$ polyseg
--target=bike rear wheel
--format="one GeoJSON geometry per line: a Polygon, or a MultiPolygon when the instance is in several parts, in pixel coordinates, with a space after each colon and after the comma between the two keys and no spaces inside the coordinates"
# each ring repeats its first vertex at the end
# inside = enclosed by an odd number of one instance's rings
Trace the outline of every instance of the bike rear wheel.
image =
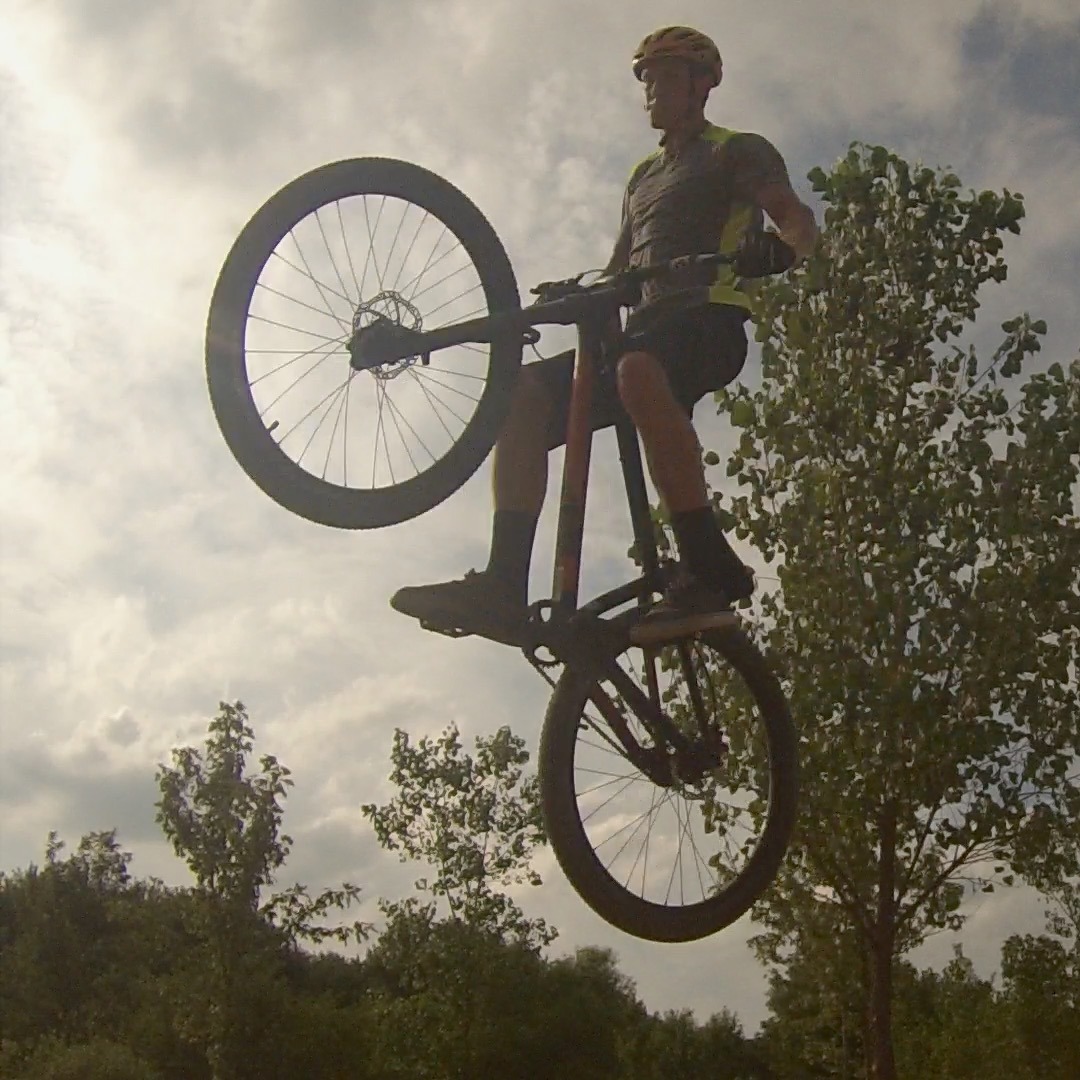
{"type": "Polygon", "coordinates": [[[520,334],[489,344],[465,344],[432,353],[429,364],[415,356],[365,372],[352,369],[346,345],[354,330],[382,318],[422,331],[521,306],[512,267],[494,230],[473,203],[445,179],[415,165],[390,159],[364,158],[335,162],[299,177],[270,198],[241,231],[222,268],[212,298],[206,336],[206,368],[210,397],[219,427],[239,464],[262,490],[286,509],[318,523],[344,528],[377,528],[410,519],[443,501],[471,476],[492,448],[505,414],[523,350],[520,334]]]}
{"type": "Polygon", "coordinates": [[[558,861],[574,890],[607,922],[636,937],[665,942],[694,940],[716,932],[742,916],[772,882],[790,841],[798,800],[797,738],[782,690],[760,654],[736,624],[649,651],[633,647],[619,656],[619,664],[658,702],[696,749],[682,757],[656,741],[610,683],[599,683],[574,668],[566,669],[558,682],[545,719],[540,748],[540,782],[546,829],[558,861]]]}

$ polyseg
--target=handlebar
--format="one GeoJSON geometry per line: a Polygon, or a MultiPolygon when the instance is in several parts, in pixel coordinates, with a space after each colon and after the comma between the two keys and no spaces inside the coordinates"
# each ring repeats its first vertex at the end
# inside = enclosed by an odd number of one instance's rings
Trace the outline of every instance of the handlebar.
{"type": "Polygon", "coordinates": [[[796,254],[773,232],[758,233],[735,253],[708,253],[680,256],[664,262],[620,270],[610,275],[601,274],[593,283],[581,284],[588,272],[561,281],[541,283],[530,291],[540,299],[525,309],[497,313],[431,330],[418,330],[399,325],[385,317],[378,317],[371,325],[356,328],[346,345],[352,367],[358,371],[373,369],[409,356],[419,357],[426,365],[433,351],[466,342],[490,342],[505,334],[529,337],[538,323],[571,324],[597,314],[598,307],[638,304],[643,282],[703,268],[731,265],[740,277],[757,277],[782,272],[792,266],[796,254]]]}
{"type": "Polygon", "coordinates": [[[645,281],[683,274],[693,270],[730,265],[743,278],[763,277],[787,271],[795,262],[795,253],[774,231],[760,231],[749,234],[735,253],[705,253],[681,256],[663,262],[620,270],[610,275],[603,274],[596,280],[586,285],[582,284],[585,273],[560,281],[542,283],[531,290],[542,303],[602,290],[634,295],[645,281]]]}
{"type": "Polygon", "coordinates": [[[599,279],[584,285],[580,283],[591,271],[587,271],[570,278],[551,282],[543,282],[529,290],[542,301],[546,302],[596,290],[609,289],[620,291],[660,277],[673,276],[695,269],[733,264],[737,258],[734,254],[705,253],[696,255],[680,256],[664,262],[625,269],[609,275],[601,273],[599,279]]]}

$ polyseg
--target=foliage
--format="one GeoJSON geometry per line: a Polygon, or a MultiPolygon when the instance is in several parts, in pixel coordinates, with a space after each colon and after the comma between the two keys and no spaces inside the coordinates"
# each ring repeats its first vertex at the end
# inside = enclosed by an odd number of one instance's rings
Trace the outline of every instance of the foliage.
{"type": "Polygon", "coordinates": [[[451,916],[472,926],[537,947],[551,942],[557,933],[541,919],[527,919],[513,899],[498,888],[522,884],[539,885],[540,877],[530,864],[533,852],[544,839],[537,779],[523,775],[529,756],[523,741],[504,726],[491,736],[477,736],[474,757],[463,750],[458,730],[451,726],[436,739],[424,737],[414,742],[405,731],[396,730],[391,755],[393,769],[390,778],[398,792],[387,805],[364,804],[361,811],[371,822],[382,847],[399,853],[402,861],[420,861],[431,866],[434,876],[419,878],[415,888],[431,897],[434,904],[444,900],[451,916]]]}
{"type": "MultiPolygon", "coordinates": [[[[235,922],[227,922],[199,886],[175,889],[132,877],[129,856],[112,831],[87,834],[71,852],[50,834],[42,866],[0,876],[0,1075],[13,1078],[116,1077],[144,1080],[205,1080],[232,1075],[281,1080],[302,1076],[315,1080],[497,1076],[545,1080],[571,1076],[585,1080],[770,1080],[817,1076],[859,1076],[854,1048],[846,1072],[835,1069],[837,1000],[854,1016],[858,1012],[858,949],[845,944],[794,959],[769,995],[773,1015],[757,1038],[746,1038],[736,1018],[725,1012],[701,1022],[683,1009],[650,1014],[609,949],[585,948],[548,960],[516,921],[470,924],[458,915],[438,916],[436,895],[383,904],[387,924],[364,957],[308,953],[274,921],[262,899],[235,922]],[[233,996],[224,998],[215,965],[234,964],[233,996]],[[243,961],[213,952],[228,945],[228,932],[244,950],[243,961]],[[215,1026],[207,1004],[215,1005],[233,1024],[215,1026]]],[[[1001,989],[977,977],[961,956],[942,974],[901,967],[897,984],[897,1057],[904,1074],[932,1080],[1027,1080],[1075,1076],[1077,1016],[1076,958],[1071,938],[1012,938],[1003,953],[1001,989]]]]}
{"type": "Polygon", "coordinates": [[[963,194],[956,175],[910,165],[882,147],[856,147],[829,173],[814,169],[810,179],[826,206],[823,242],[803,268],[762,295],[758,331],[762,349],[762,388],[737,387],[718,396],[742,436],[727,469],[747,493],[717,509],[723,522],[779,563],[780,591],[764,597],[762,634],[800,722],[805,783],[802,825],[777,886],[759,912],[767,927],[757,946],[774,963],[821,927],[859,940],[861,990],[871,1007],[876,1076],[892,1077],[890,1009],[894,961],[938,928],[958,928],[965,889],[991,890],[1023,870],[1023,834],[1035,830],[1041,850],[1059,850],[1080,812],[1076,767],[1080,730],[1077,658],[1080,641],[1080,523],[1076,498],[1080,450],[1080,363],[1048,365],[1011,392],[1008,385],[1037,354],[1046,325],[1023,314],[1003,323],[1004,338],[987,365],[958,340],[979,309],[982,285],[1006,279],[1002,233],[1020,231],[1022,197],[1007,191],[963,194]]]}

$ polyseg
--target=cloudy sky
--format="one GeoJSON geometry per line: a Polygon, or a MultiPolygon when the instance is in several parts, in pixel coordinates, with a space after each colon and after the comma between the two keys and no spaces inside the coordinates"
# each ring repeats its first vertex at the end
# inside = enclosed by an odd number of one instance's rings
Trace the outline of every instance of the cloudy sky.
{"type": "MultiPolygon", "coordinates": [[[[786,155],[796,188],[812,203],[806,171],[833,162],[853,139],[885,143],[912,159],[953,167],[967,186],[1023,191],[1029,211],[1022,238],[1009,241],[1010,282],[987,295],[977,340],[993,343],[998,322],[1024,309],[1050,322],[1043,362],[1072,358],[1080,333],[1075,291],[1080,272],[1080,71],[1080,19],[1071,0],[874,3],[767,0],[612,0],[524,5],[516,0],[98,0],[7,0],[0,44],[0,350],[2,730],[0,867],[15,868],[39,857],[50,828],[72,841],[89,830],[118,827],[139,874],[186,880],[153,823],[154,771],[173,745],[198,743],[221,697],[248,704],[262,751],[274,753],[295,772],[286,823],[296,842],[289,873],[315,887],[351,879],[373,898],[400,895],[414,874],[379,852],[357,806],[383,797],[392,729],[434,734],[452,720],[469,736],[508,722],[535,747],[547,689],[517,656],[491,644],[426,635],[386,606],[394,587],[457,575],[487,558],[488,469],[441,507],[408,524],[373,532],[341,533],[295,518],[265,497],[236,466],[216,429],[205,390],[201,341],[212,283],[233,238],[258,204],[292,177],[332,159],[383,154],[418,162],[456,182],[483,209],[504,241],[522,286],[604,262],[611,244],[627,170],[654,145],[627,59],[643,33],[664,22],[693,22],[721,43],[726,80],[709,105],[716,123],[766,134],[786,155]]],[[[608,929],[575,898],[545,856],[545,886],[523,902],[562,930],[556,951],[591,942],[613,946],[650,1008],[734,1009],[751,1030],[763,1016],[764,980],[744,946],[747,924],[692,946],[645,945],[608,929]]],[[[609,437],[599,439],[586,551],[585,590],[615,582],[627,536],[609,437]]],[[[1007,933],[1040,927],[1039,905],[1020,891],[975,905],[961,941],[987,974],[1007,933]]],[[[549,505],[541,526],[533,595],[547,581],[553,512],[549,505]]],[[[703,405],[698,414],[705,445],[723,449],[725,428],[703,405]]],[[[915,958],[930,964],[948,957],[952,940],[938,937],[915,958]]]]}

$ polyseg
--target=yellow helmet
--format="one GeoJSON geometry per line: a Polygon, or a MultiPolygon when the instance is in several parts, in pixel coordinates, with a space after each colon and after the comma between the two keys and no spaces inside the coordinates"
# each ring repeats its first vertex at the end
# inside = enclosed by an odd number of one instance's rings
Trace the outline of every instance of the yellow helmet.
{"type": "Polygon", "coordinates": [[[643,39],[633,56],[633,73],[641,81],[646,64],[652,60],[671,57],[685,60],[712,78],[714,87],[720,84],[722,77],[722,60],[716,44],[706,35],[687,26],[667,26],[652,32],[643,39]]]}

